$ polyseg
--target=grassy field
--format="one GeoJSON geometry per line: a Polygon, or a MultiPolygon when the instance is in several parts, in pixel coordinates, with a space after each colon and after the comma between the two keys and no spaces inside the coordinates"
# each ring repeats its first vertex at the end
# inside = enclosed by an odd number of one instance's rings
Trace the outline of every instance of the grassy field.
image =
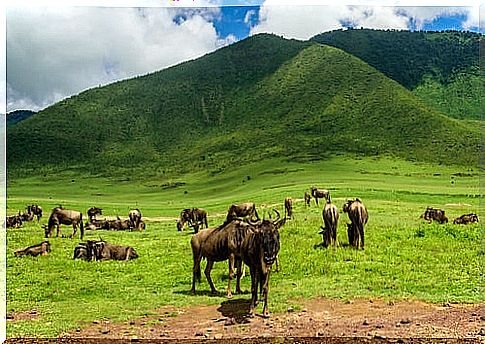
{"type": "MultiPolygon", "coordinates": [[[[271,276],[270,309],[273,313],[283,311],[290,305],[298,309],[300,298],[326,297],[346,300],[361,297],[423,300],[429,302],[483,302],[485,298],[482,264],[485,253],[481,225],[428,224],[418,218],[428,205],[445,209],[450,219],[468,212],[480,213],[479,171],[475,169],[412,163],[389,159],[358,159],[341,156],[312,163],[290,163],[273,160],[218,174],[199,173],[177,177],[145,180],[132,176],[118,180],[103,178],[82,178],[78,173],[13,180],[8,180],[7,199],[7,213],[12,214],[33,202],[39,203],[46,211],[41,223],[46,223],[50,208],[57,205],[84,211],[94,205],[103,207],[105,215],[126,218],[130,207],[139,207],[148,220],[145,232],[87,232],[86,239],[102,238],[112,243],[133,246],[140,255],[139,259],[127,262],[88,262],[71,260],[73,251],[80,239],[51,238],[52,252],[48,257],[14,257],[13,250],[43,241],[41,225],[35,222],[7,231],[7,312],[12,313],[37,310],[39,315],[35,320],[20,320],[7,323],[7,336],[54,336],[101,319],[121,321],[152,313],[164,305],[183,306],[206,304],[219,304],[226,299],[222,296],[210,296],[208,283],[203,279],[196,296],[190,296],[192,259],[189,241],[192,232],[177,232],[174,219],[184,207],[203,207],[209,211],[209,226],[220,224],[229,205],[234,202],[255,201],[261,214],[275,207],[282,212],[284,196],[302,199],[304,192],[314,185],[330,189],[333,200],[340,208],[347,198],[360,197],[369,210],[370,218],[366,230],[366,250],[358,251],[345,247],[323,249],[316,247],[323,240],[318,233],[321,222],[321,206],[306,208],[301,200],[295,203],[295,219],[288,222],[281,231],[280,272],[271,276]]],[[[216,263],[212,275],[218,289],[224,291],[227,281],[227,263],[216,263]]],[[[346,214],[340,213],[338,240],[346,245],[346,214]]],[[[251,278],[245,277],[242,283],[243,289],[249,290],[251,278]]],[[[64,235],[72,231],[67,227],[62,227],[64,235]]],[[[235,298],[250,298],[248,293],[235,298]]]]}

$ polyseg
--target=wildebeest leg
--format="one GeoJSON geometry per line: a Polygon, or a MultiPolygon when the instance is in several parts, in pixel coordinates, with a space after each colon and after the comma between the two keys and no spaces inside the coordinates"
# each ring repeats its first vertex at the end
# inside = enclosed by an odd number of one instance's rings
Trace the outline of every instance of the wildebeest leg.
{"type": "Polygon", "coordinates": [[[362,250],[364,250],[364,226],[361,222],[358,227],[360,239],[360,245],[362,250]]]}
{"type": "Polygon", "coordinates": [[[252,296],[251,299],[249,315],[250,317],[254,317],[254,309],[256,306],[258,290],[258,286],[259,278],[258,274],[257,269],[253,268],[250,268],[251,280],[251,292],[252,296]]]}
{"type": "Polygon", "coordinates": [[[242,292],[241,288],[240,287],[240,280],[242,276],[242,261],[239,257],[239,259],[237,259],[235,264],[237,273],[236,278],[236,293],[241,294],[242,292]]]}
{"type": "Polygon", "coordinates": [[[70,239],[72,239],[77,231],[77,226],[78,226],[77,222],[73,222],[72,227],[73,225],[73,231],[71,235],[70,234],[70,239]]]}
{"type": "Polygon", "coordinates": [[[231,254],[229,257],[228,261],[229,267],[228,281],[227,292],[227,296],[228,298],[232,298],[231,286],[231,282],[233,278],[234,272],[235,259],[234,255],[231,254]]]}
{"type": "Polygon", "coordinates": [[[200,267],[201,256],[199,255],[194,255],[193,277],[191,293],[194,295],[195,293],[195,286],[196,280],[200,283],[201,278],[200,267]]]}
{"type": "Polygon", "coordinates": [[[205,274],[211,289],[211,293],[213,294],[217,294],[217,292],[216,288],[215,288],[210,274],[214,263],[214,261],[207,259],[207,264],[205,270],[205,274]]]}
{"type": "Polygon", "coordinates": [[[56,237],[59,237],[60,231],[60,224],[58,223],[56,223],[56,227],[57,225],[56,230],[56,237]]]}
{"type": "Polygon", "coordinates": [[[269,280],[270,272],[268,271],[267,273],[263,273],[263,279],[262,277],[263,287],[263,301],[264,299],[263,308],[263,317],[265,318],[269,318],[269,311],[267,303],[268,294],[269,290],[269,280]]]}
{"type": "Polygon", "coordinates": [[[275,272],[279,272],[280,271],[279,266],[279,260],[278,255],[275,260],[276,267],[275,268],[275,272]]]}

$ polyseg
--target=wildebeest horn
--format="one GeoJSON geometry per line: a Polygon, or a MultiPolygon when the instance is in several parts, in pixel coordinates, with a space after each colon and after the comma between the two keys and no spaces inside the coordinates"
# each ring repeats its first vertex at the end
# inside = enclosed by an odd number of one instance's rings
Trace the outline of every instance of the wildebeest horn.
{"type": "Polygon", "coordinates": [[[248,218],[247,221],[250,225],[254,226],[258,226],[260,223],[260,221],[253,222],[252,220],[248,218]]]}
{"type": "Polygon", "coordinates": [[[280,213],[275,209],[272,210],[277,214],[277,218],[272,222],[278,222],[280,218],[280,213]]]}

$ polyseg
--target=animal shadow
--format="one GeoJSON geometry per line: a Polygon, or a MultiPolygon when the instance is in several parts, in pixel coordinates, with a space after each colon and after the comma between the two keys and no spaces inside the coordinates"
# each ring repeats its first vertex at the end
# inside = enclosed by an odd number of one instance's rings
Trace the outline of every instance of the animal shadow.
{"type": "Polygon", "coordinates": [[[250,309],[250,305],[251,301],[248,299],[231,299],[222,302],[220,306],[217,310],[225,317],[234,319],[237,324],[246,323],[248,322],[248,316],[250,309]]]}

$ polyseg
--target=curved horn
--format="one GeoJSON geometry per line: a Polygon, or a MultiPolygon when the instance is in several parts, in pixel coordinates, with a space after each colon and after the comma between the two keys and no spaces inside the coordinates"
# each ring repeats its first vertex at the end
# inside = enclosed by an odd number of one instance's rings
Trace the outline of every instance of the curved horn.
{"type": "Polygon", "coordinates": [[[247,223],[251,225],[252,226],[259,226],[261,223],[260,219],[259,221],[257,221],[253,222],[252,220],[248,218],[247,221],[247,223]]]}
{"type": "Polygon", "coordinates": [[[280,218],[280,213],[275,209],[272,210],[277,214],[277,218],[272,222],[278,222],[280,218]]]}

